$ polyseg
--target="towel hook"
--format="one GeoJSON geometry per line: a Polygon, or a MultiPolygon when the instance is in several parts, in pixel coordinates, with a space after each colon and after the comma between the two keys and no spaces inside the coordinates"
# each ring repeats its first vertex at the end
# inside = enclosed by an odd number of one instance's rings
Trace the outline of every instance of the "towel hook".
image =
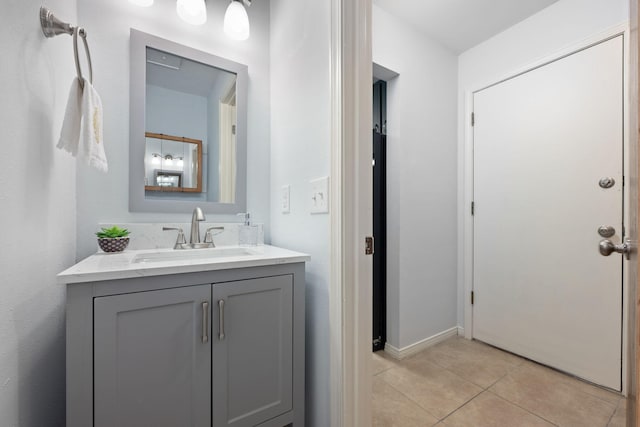
{"type": "Polygon", "coordinates": [[[74,56],[77,75],[81,88],[84,88],[84,82],[79,59],[78,50],[78,34],[82,38],[89,68],[89,81],[93,84],[93,76],[92,63],[87,40],[87,35],[84,28],[77,26],[73,26],[58,19],[49,8],[42,6],[40,9],[40,20],[43,33],[48,39],[61,34],[68,34],[73,36],[74,50],[74,56]]]}

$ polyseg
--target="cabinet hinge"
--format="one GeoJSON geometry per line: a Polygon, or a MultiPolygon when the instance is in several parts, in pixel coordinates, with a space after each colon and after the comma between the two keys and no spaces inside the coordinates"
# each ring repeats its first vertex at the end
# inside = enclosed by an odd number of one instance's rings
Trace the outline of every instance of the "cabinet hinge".
{"type": "Polygon", "coordinates": [[[474,302],[474,291],[471,291],[471,303],[473,306],[474,302]]]}
{"type": "Polygon", "coordinates": [[[473,200],[471,203],[471,215],[473,216],[475,213],[475,203],[473,200]]]}
{"type": "Polygon", "coordinates": [[[473,111],[471,114],[471,126],[475,126],[475,114],[473,111]]]}

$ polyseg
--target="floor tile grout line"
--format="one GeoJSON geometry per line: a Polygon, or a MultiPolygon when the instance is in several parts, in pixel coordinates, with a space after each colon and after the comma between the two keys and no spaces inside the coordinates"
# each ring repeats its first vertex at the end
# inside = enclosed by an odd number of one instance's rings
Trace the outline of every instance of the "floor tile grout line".
{"type": "Polygon", "coordinates": [[[445,420],[453,415],[460,410],[469,403],[474,400],[487,391],[488,390],[482,390],[481,392],[475,395],[467,401],[465,402],[460,406],[440,420],[439,423],[441,423],[445,421],[445,420]]]}
{"type": "MultiPolygon", "coordinates": [[[[401,390],[390,383],[383,378],[380,378],[380,380],[393,389],[409,400],[411,402],[418,406],[418,407],[424,411],[429,415],[438,420],[440,420],[440,418],[425,408],[418,402],[416,401],[406,394],[401,390]]],[[[393,369],[395,368],[389,368],[391,369],[389,370],[393,369]]]]}
{"type": "Polygon", "coordinates": [[[559,425],[552,421],[539,414],[532,411],[522,406],[515,402],[513,402],[505,397],[501,396],[490,390],[486,390],[487,392],[504,401],[523,410],[524,411],[538,418],[539,418],[552,425],[558,427],[559,425]]]}
{"type": "MultiPolygon", "coordinates": [[[[495,391],[487,388],[487,391],[500,398],[540,418],[554,425],[557,425],[543,416],[511,400],[507,397],[499,394],[495,391]]],[[[606,404],[608,407],[612,404],[604,399],[600,399],[592,395],[581,390],[576,390],[598,400],[602,403],[606,404]]],[[[607,427],[610,422],[611,418],[615,413],[618,404],[614,405],[614,410],[608,422],[602,427],[607,427]]],[[[510,374],[507,374],[502,378],[491,386],[491,388],[507,376],[510,374]]],[[[550,369],[543,365],[539,365],[546,369],[550,369]]]]}
{"type": "Polygon", "coordinates": [[[610,426],[611,422],[612,421],[614,416],[616,415],[617,411],[620,406],[622,400],[623,399],[619,400],[617,404],[606,425],[607,427],[610,426]]]}

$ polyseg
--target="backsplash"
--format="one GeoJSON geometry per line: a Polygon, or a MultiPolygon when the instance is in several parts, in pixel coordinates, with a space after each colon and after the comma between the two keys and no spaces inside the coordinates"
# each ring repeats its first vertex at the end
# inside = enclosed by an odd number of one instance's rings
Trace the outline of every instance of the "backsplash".
{"type": "MultiPolygon", "coordinates": [[[[111,227],[115,225],[127,229],[131,232],[130,237],[130,242],[127,249],[132,250],[154,249],[165,248],[172,248],[176,241],[177,235],[177,231],[163,231],[162,228],[167,227],[182,228],[188,242],[191,228],[191,223],[102,223],[97,226],[96,231],[103,227],[111,227]]],[[[201,239],[204,239],[206,229],[210,227],[219,226],[225,227],[223,231],[217,230],[213,230],[214,235],[213,240],[216,246],[234,246],[239,244],[239,231],[243,224],[237,223],[200,222],[200,231],[201,239]]],[[[258,238],[258,245],[264,244],[264,235],[261,233],[258,238]]]]}

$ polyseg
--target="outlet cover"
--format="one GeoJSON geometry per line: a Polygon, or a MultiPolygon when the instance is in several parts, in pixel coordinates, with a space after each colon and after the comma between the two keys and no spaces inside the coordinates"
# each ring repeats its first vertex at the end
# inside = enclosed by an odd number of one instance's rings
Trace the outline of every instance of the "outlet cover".
{"type": "Polygon", "coordinates": [[[314,214],[329,213],[329,177],[322,177],[311,181],[310,182],[310,213],[314,214]]]}
{"type": "Polygon", "coordinates": [[[290,185],[284,185],[281,189],[281,212],[284,213],[290,213],[290,185]]]}

